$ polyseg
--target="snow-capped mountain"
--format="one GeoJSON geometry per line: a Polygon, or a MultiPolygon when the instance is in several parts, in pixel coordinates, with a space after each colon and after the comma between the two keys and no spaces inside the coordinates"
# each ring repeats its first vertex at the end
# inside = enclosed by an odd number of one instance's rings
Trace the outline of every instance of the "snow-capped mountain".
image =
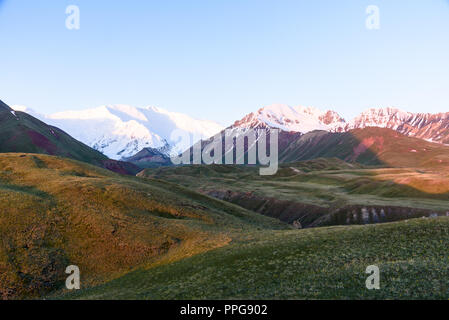
{"type": "MultiPolygon", "coordinates": [[[[43,115],[22,106],[13,106],[14,110],[26,112],[49,124],[60,128],[79,140],[110,157],[117,160],[130,158],[145,149],[156,151],[166,155],[177,154],[183,152],[200,139],[208,139],[225,128],[215,122],[204,120],[196,120],[186,115],[167,111],[161,108],[151,107],[138,108],[126,105],[110,105],[91,109],[76,111],[67,111],[49,115],[43,115]],[[171,136],[175,130],[197,137],[195,141],[172,141],[171,136]]],[[[396,108],[368,109],[348,123],[333,110],[322,111],[314,107],[292,106],[281,104],[276,104],[261,108],[257,112],[251,113],[233,124],[230,128],[238,129],[261,128],[278,128],[287,133],[303,134],[316,130],[323,130],[333,132],[345,132],[353,129],[371,127],[379,127],[393,129],[403,134],[435,142],[449,144],[449,113],[430,114],[406,112],[396,108]]]]}
{"type": "Polygon", "coordinates": [[[334,111],[322,111],[316,108],[299,106],[293,107],[282,104],[275,104],[260,109],[255,113],[248,114],[241,120],[234,123],[233,127],[245,129],[252,128],[266,128],[264,127],[278,128],[284,131],[291,132],[299,132],[304,133],[316,130],[330,130],[337,126],[345,123],[343,119],[334,111]]]}
{"type": "Polygon", "coordinates": [[[400,125],[407,121],[407,119],[413,114],[400,110],[400,109],[388,107],[389,108],[372,108],[365,111],[351,121],[342,126],[340,130],[346,131],[351,129],[369,127],[381,127],[388,128],[396,130],[400,125]]]}
{"type": "Polygon", "coordinates": [[[101,152],[110,158],[116,160],[129,158],[145,148],[154,148],[166,154],[179,153],[190,147],[195,141],[191,142],[178,140],[174,142],[171,138],[172,133],[176,130],[181,133],[188,133],[190,137],[207,138],[222,130],[223,126],[211,121],[194,119],[184,114],[171,112],[155,107],[147,107],[139,108],[126,105],[109,105],[92,109],[73,111],[66,111],[48,115],[39,114],[23,106],[13,106],[15,110],[27,112],[44,121],[65,131],[78,140],[101,152]]]}
{"type": "Polygon", "coordinates": [[[382,108],[376,109],[372,108],[362,113],[351,121],[341,126],[336,127],[333,131],[347,131],[352,129],[370,127],[379,127],[392,129],[406,135],[423,139],[434,142],[449,144],[449,113],[440,113],[436,114],[424,113],[416,113],[406,112],[396,108],[382,108]]]}
{"type": "Polygon", "coordinates": [[[277,104],[262,108],[256,112],[249,114],[239,121],[236,121],[232,127],[237,128],[267,128],[265,127],[278,128],[287,132],[296,132],[305,133],[316,130],[322,130],[334,132],[343,132],[358,128],[375,127],[387,128],[395,130],[406,135],[423,139],[434,142],[449,144],[449,113],[440,113],[436,114],[424,113],[416,113],[406,112],[399,109],[390,107],[386,108],[370,109],[363,112],[351,121],[347,122],[334,111],[322,111],[313,107],[303,107],[301,106],[293,107],[281,104],[277,104]]]}

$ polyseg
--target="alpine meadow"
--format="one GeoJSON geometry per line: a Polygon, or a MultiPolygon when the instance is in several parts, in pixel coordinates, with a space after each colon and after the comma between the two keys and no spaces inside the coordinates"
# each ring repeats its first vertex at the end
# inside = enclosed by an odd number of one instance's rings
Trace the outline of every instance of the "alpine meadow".
{"type": "Polygon", "coordinates": [[[100,310],[132,312],[142,306],[150,317],[160,313],[166,319],[278,318],[283,310],[301,316],[308,306],[317,314],[342,307],[346,315],[361,300],[381,300],[378,306],[367,304],[365,310],[383,311],[384,300],[414,300],[401,309],[433,310],[416,301],[449,301],[449,5],[447,0],[414,1],[250,0],[97,1],[69,0],[58,4],[50,0],[31,2],[0,0],[0,71],[0,301],[15,310],[62,315],[56,311],[56,305],[72,311],[101,299],[100,310]]]}

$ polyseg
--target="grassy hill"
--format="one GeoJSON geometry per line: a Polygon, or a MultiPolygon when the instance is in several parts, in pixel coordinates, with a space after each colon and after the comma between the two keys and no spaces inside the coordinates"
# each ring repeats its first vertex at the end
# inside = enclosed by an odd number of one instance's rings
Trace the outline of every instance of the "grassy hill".
{"type": "Polygon", "coordinates": [[[132,164],[111,160],[101,153],[91,148],[75,139],[56,127],[50,126],[26,113],[22,112],[14,111],[0,100],[0,153],[18,152],[55,155],[82,161],[109,169],[113,171],[125,174],[136,174],[140,169],[132,164]]]}
{"type": "Polygon", "coordinates": [[[416,217],[429,216],[434,214],[445,215],[449,210],[449,168],[440,167],[436,168],[388,168],[368,167],[343,161],[338,159],[317,159],[307,161],[282,164],[276,176],[260,176],[257,167],[233,166],[191,166],[151,169],[140,172],[139,176],[161,179],[182,185],[191,189],[238,205],[253,211],[279,219],[288,223],[299,222],[302,227],[330,225],[357,224],[394,221],[416,217]]]}
{"type": "Polygon", "coordinates": [[[80,267],[84,286],[95,285],[118,277],[138,268],[164,264],[226,245],[256,230],[286,229],[286,225],[227,203],[204,196],[167,182],[157,181],[147,181],[134,177],[123,176],[85,163],[52,156],[17,153],[19,154],[0,154],[0,297],[6,299],[40,297],[63,288],[66,276],[63,272],[67,266],[73,264],[80,267]]]}
{"type": "MultiPolygon", "coordinates": [[[[406,220],[402,222],[360,226],[329,227],[295,230],[278,221],[244,209],[238,206],[209,197],[167,181],[124,176],[84,163],[52,156],[29,154],[1,154],[0,160],[0,296],[5,299],[22,298],[83,299],[122,298],[126,299],[273,298],[448,298],[447,279],[449,275],[447,249],[449,241],[449,217],[406,220]],[[80,266],[82,290],[74,293],[64,290],[65,268],[72,264],[80,266]],[[373,263],[381,268],[381,290],[374,292],[365,289],[365,268],[373,263]]],[[[297,164],[314,172],[329,160],[297,164]]],[[[207,168],[211,175],[219,176],[230,167],[207,168]]],[[[349,164],[335,162],[343,171],[349,164]]],[[[186,167],[177,170],[199,169],[186,167]]]]}
{"type": "Polygon", "coordinates": [[[421,219],[378,225],[321,228],[290,231],[276,231],[250,234],[251,241],[239,242],[176,262],[146,270],[138,270],[106,284],[67,295],[61,298],[80,299],[284,299],[449,299],[449,259],[447,249],[449,241],[449,218],[433,219],[421,219]],[[364,272],[369,265],[377,265],[380,269],[380,290],[370,291],[364,286],[368,275],[364,272]]]}

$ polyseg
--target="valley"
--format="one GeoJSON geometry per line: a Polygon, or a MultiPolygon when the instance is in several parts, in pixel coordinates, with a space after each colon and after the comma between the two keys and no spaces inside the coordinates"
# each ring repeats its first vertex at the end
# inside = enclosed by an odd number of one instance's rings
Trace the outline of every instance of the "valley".
{"type": "Polygon", "coordinates": [[[120,175],[82,162],[43,155],[23,154],[0,154],[0,295],[3,299],[38,298],[64,287],[65,269],[68,265],[77,265],[82,270],[84,287],[106,282],[138,268],[146,268],[171,262],[228,244],[232,241],[245,238],[247,233],[259,230],[289,229],[285,224],[233,205],[198,194],[167,182],[148,182],[139,178],[120,175]]]}
{"type": "MultiPolygon", "coordinates": [[[[111,159],[75,139],[56,127],[50,126],[30,115],[0,104],[0,122],[3,134],[0,144],[0,298],[7,299],[347,299],[447,299],[449,275],[447,249],[449,241],[449,146],[408,136],[388,128],[358,128],[343,132],[331,132],[329,125],[334,120],[343,123],[333,112],[326,112],[316,117],[321,129],[305,133],[281,131],[279,137],[279,170],[273,176],[260,176],[259,165],[198,165],[174,166],[162,149],[146,147],[125,162],[111,159]],[[382,272],[382,290],[370,291],[365,288],[365,268],[375,263],[382,272]],[[65,289],[65,268],[75,264],[81,271],[81,290],[75,292],[65,289]]],[[[256,120],[254,128],[270,128],[256,120]]]]}
{"type": "MultiPolygon", "coordinates": [[[[287,312],[300,318],[309,310],[314,316],[326,311],[362,317],[364,312],[388,314],[378,302],[359,313],[347,301],[353,300],[415,300],[449,300],[449,1],[261,1],[257,0],[195,1],[0,1],[1,72],[0,125],[0,306],[15,316],[23,312],[62,317],[69,311],[90,316],[141,311],[145,317],[175,319],[277,319],[287,312]]],[[[402,301],[397,304],[400,314],[425,308],[420,302],[404,308],[402,301]]],[[[426,313],[436,311],[433,301],[426,313]]]]}
{"type": "Polygon", "coordinates": [[[174,182],[197,191],[238,205],[250,210],[279,219],[287,223],[305,227],[312,227],[329,225],[362,224],[381,222],[387,222],[433,215],[446,216],[449,212],[449,171],[406,168],[377,168],[344,162],[338,159],[319,159],[307,161],[283,164],[275,176],[260,177],[255,167],[251,168],[239,166],[191,166],[172,168],[147,169],[137,175],[144,177],[174,182]]]}

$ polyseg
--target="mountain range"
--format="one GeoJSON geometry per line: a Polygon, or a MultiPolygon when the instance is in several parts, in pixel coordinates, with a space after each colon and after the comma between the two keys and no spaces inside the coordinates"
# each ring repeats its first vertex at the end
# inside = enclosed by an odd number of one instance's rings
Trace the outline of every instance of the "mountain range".
{"type": "Polygon", "coordinates": [[[344,126],[345,120],[339,116],[336,112],[330,110],[322,111],[316,108],[299,106],[293,107],[281,104],[274,104],[260,109],[254,113],[250,113],[240,120],[235,122],[231,127],[232,128],[252,129],[269,128],[277,128],[283,131],[290,132],[298,132],[305,133],[316,130],[322,130],[331,131],[340,126],[344,126]]]}
{"type": "Polygon", "coordinates": [[[406,112],[399,109],[391,107],[383,108],[372,108],[365,111],[350,121],[346,121],[334,111],[330,110],[322,111],[313,107],[306,107],[300,106],[292,107],[287,105],[277,104],[262,108],[255,113],[250,113],[242,119],[234,123],[232,127],[245,128],[262,128],[266,127],[277,128],[289,132],[298,132],[305,133],[317,130],[323,130],[331,132],[346,132],[354,129],[358,129],[370,127],[378,127],[391,129],[399,132],[405,135],[443,144],[449,144],[449,112],[433,114],[429,113],[416,113],[406,112]]]}
{"type": "MultiPolygon", "coordinates": [[[[112,159],[128,161],[141,167],[148,167],[170,164],[169,156],[183,152],[200,139],[206,139],[223,130],[223,126],[214,122],[205,120],[196,120],[184,114],[170,112],[156,107],[139,108],[125,105],[113,105],[78,111],[66,111],[45,116],[25,107],[13,106],[15,111],[25,111],[46,122],[63,130],[75,138],[112,159]],[[172,140],[171,134],[176,130],[197,137],[189,142],[172,140]]],[[[227,128],[233,129],[266,128],[277,128],[281,130],[280,141],[281,161],[296,161],[312,158],[304,155],[324,155],[335,149],[324,140],[332,141],[357,147],[352,135],[343,135],[354,130],[375,127],[393,130],[405,136],[443,144],[449,143],[449,112],[435,114],[406,112],[396,108],[368,109],[350,121],[343,119],[337,112],[330,110],[322,111],[314,107],[292,106],[276,104],[267,106],[247,115],[227,128]],[[320,150],[316,147],[307,150],[303,149],[312,141],[319,141],[318,146],[327,146],[320,150]],[[321,131],[321,134],[310,134],[315,131],[321,131]]],[[[375,147],[378,141],[374,137],[372,143],[369,137],[364,137],[365,142],[375,147]]],[[[343,160],[361,158],[352,154],[344,154],[343,160]]],[[[329,156],[338,156],[339,152],[330,153],[329,156]]],[[[377,163],[373,158],[365,163],[377,163]]],[[[385,131],[381,134],[391,135],[385,131]]]]}
{"type": "Polygon", "coordinates": [[[184,114],[168,111],[155,107],[145,107],[141,108],[124,105],[109,105],[91,109],[74,111],[66,111],[48,115],[44,115],[26,107],[20,106],[13,106],[14,110],[27,112],[47,123],[60,128],[79,140],[112,159],[123,160],[131,157],[146,148],[154,149],[167,155],[181,152],[188,148],[194,143],[201,139],[207,138],[221,131],[224,127],[212,121],[194,119],[184,114]],[[197,139],[190,142],[178,141],[171,138],[172,133],[176,130],[182,133],[186,133],[197,139]]]}
{"type": "MultiPolygon", "coordinates": [[[[281,161],[277,174],[269,177],[260,176],[256,166],[216,165],[171,166],[146,169],[136,168],[133,163],[164,162],[172,146],[161,139],[159,148],[145,147],[125,162],[114,160],[71,136],[66,132],[27,113],[15,110],[0,101],[0,235],[0,299],[256,299],[407,298],[447,298],[447,286],[441,285],[447,277],[447,244],[449,240],[448,200],[449,196],[449,146],[406,135],[398,131],[410,117],[406,116],[364,117],[352,127],[331,110],[323,112],[312,108],[273,107],[254,114],[235,126],[265,128],[281,126],[279,157],[281,161]],[[361,276],[365,275],[365,265],[371,261],[381,264],[386,289],[374,293],[359,289],[361,276]],[[79,266],[82,276],[82,289],[70,293],[65,286],[67,265],[79,266]],[[137,176],[118,175],[112,171],[137,175],[127,168],[139,170],[137,176]],[[329,273],[328,265],[342,266],[329,273]],[[384,127],[370,127],[373,123],[384,127]]],[[[444,128],[443,120],[429,116],[409,122],[410,136],[428,126],[444,128]]],[[[130,127],[136,126],[136,113],[130,121],[115,108],[105,108],[107,112],[119,114],[130,127]]],[[[86,123],[80,120],[80,126],[71,128],[81,133],[86,123]]],[[[98,120],[87,122],[95,128],[98,120]]],[[[424,139],[439,140],[433,135],[424,139]]]]}

